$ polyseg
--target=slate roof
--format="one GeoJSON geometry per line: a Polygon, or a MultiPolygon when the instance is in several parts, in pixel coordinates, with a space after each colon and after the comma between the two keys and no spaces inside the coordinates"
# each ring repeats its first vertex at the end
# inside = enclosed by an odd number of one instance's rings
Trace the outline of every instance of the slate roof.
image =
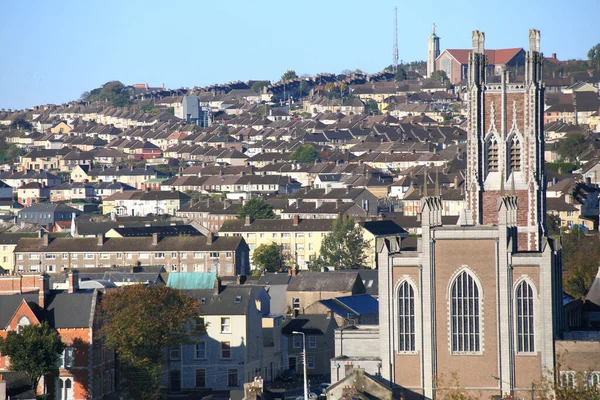
{"type": "Polygon", "coordinates": [[[245,220],[236,220],[226,220],[221,227],[220,232],[259,232],[263,231],[278,232],[284,231],[285,232],[303,232],[307,231],[326,232],[331,231],[334,220],[332,219],[299,219],[299,223],[295,227],[292,219],[259,219],[252,221],[249,226],[245,226],[245,220]]]}
{"type": "Polygon", "coordinates": [[[371,233],[376,236],[398,235],[403,236],[408,235],[408,232],[395,222],[391,220],[384,220],[380,221],[370,221],[359,223],[363,228],[371,233]]]}
{"type": "Polygon", "coordinates": [[[162,237],[168,236],[189,235],[201,235],[203,234],[191,225],[177,225],[173,226],[169,225],[162,225],[164,226],[122,227],[113,228],[112,230],[123,237],[151,237],[154,233],[158,233],[162,237]]]}
{"type": "Polygon", "coordinates": [[[358,272],[345,272],[336,271],[334,272],[302,272],[295,276],[293,276],[288,286],[288,292],[295,291],[305,291],[309,292],[316,291],[339,292],[351,292],[357,281],[361,281],[358,272]]]}
{"type": "Polygon", "coordinates": [[[265,289],[257,286],[237,286],[224,286],[219,295],[215,295],[213,289],[191,290],[186,290],[187,294],[201,300],[200,311],[200,315],[245,315],[249,306],[250,301],[254,301],[258,296],[259,291],[265,289]]]}
{"type": "Polygon", "coordinates": [[[335,328],[337,325],[334,319],[328,319],[328,316],[323,314],[302,314],[294,319],[289,320],[289,322],[282,327],[282,334],[291,335],[293,331],[297,331],[312,335],[322,335],[326,333],[330,324],[334,324],[335,328]]]}
{"type": "Polygon", "coordinates": [[[168,236],[160,239],[157,245],[152,245],[152,237],[106,238],[103,245],[98,245],[96,238],[62,238],[50,239],[48,246],[43,246],[43,239],[40,238],[32,239],[27,238],[20,240],[14,251],[16,252],[119,252],[136,250],[137,251],[193,251],[197,252],[208,251],[234,251],[244,240],[243,238],[234,236],[228,237],[215,237],[212,244],[207,244],[207,236],[168,236]]]}

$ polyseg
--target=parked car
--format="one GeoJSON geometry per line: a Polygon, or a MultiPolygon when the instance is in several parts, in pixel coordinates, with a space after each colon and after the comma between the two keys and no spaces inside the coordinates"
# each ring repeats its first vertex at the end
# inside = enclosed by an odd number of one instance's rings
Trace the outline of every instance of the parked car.
{"type": "Polygon", "coordinates": [[[331,383],[321,383],[319,387],[319,391],[320,390],[322,394],[325,394],[328,387],[331,386],[331,383]]]}

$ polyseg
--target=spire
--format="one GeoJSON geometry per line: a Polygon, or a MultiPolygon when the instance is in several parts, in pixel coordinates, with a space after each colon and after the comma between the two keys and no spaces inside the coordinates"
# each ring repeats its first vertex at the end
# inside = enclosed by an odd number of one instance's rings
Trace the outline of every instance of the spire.
{"type": "Polygon", "coordinates": [[[432,28],[432,35],[435,36],[435,31],[436,27],[435,23],[433,23],[432,28]]]}

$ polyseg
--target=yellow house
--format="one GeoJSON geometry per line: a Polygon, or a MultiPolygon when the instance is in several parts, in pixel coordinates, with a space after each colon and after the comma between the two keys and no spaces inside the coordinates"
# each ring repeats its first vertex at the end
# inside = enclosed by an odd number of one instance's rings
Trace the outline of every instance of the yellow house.
{"type": "Polygon", "coordinates": [[[375,269],[377,267],[377,243],[383,240],[400,240],[408,236],[408,232],[395,222],[390,220],[378,220],[362,222],[357,224],[361,229],[365,243],[368,245],[367,251],[367,267],[375,269]]]}
{"type": "Polygon", "coordinates": [[[51,128],[50,127],[50,132],[56,134],[63,133],[65,134],[71,132],[72,128],[66,123],[64,121],[60,121],[60,122],[51,128]]]}
{"type": "Polygon", "coordinates": [[[308,269],[309,262],[317,258],[320,253],[321,243],[324,236],[331,231],[334,219],[301,219],[296,215],[293,219],[266,219],[252,220],[249,216],[244,220],[237,219],[224,221],[219,233],[224,236],[242,236],[246,241],[250,249],[250,256],[251,268],[255,268],[252,261],[253,251],[261,245],[268,245],[274,242],[281,246],[282,250],[290,254],[300,269],[308,269]]]}

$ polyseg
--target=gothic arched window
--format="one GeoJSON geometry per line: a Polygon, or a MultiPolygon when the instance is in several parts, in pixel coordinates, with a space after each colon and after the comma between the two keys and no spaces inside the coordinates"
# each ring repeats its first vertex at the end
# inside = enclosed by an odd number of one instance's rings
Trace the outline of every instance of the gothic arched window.
{"type": "Polygon", "coordinates": [[[415,351],[416,346],[415,345],[415,295],[413,287],[408,281],[404,281],[398,288],[398,350],[404,352],[415,351]]]}
{"type": "Polygon", "coordinates": [[[487,141],[486,158],[487,164],[487,168],[488,172],[497,172],[499,167],[498,143],[494,134],[487,141]]]}
{"type": "Polygon", "coordinates": [[[526,281],[522,281],[517,285],[515,298],[516,310],[517,342],[517,353],[530,353],[535,351],[534,313],[534,294],[532,287],[526,281]]]}
{"type": "Polygon", "coordinates": [[[514,172],[521,171],[521,142],[518,136],[514,135],[509,141],[508,146],[508,153],[509,171],[514,172]]]}
{"type": "Polygon", "coordinates": [[[475,280],[468,271],[463,271],[456,277],[452,283],[450,292],[451,300],[451,335],[452,341],[451,346],[452,352],[479,352],[481,349],[480,290],[475,280]]]}

